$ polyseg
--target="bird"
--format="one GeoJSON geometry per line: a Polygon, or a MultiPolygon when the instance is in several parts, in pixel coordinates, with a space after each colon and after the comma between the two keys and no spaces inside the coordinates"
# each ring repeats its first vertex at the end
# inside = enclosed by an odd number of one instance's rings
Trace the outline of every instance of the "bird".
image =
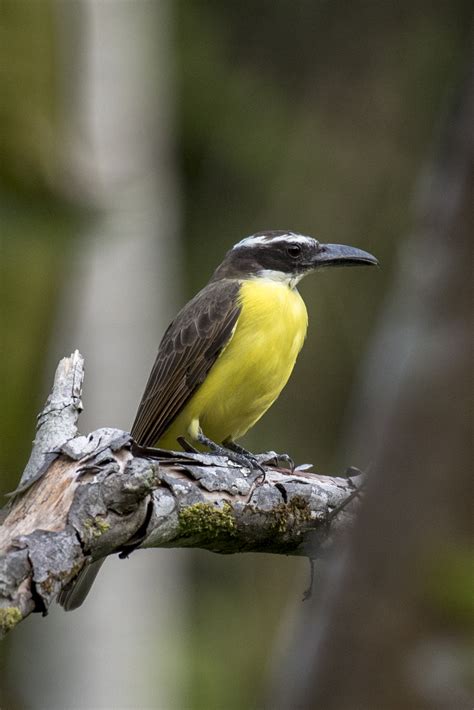
{"type": "MultiPolygon", "coordinates": [[[[308,321],[306,306],[296,286],[304,276],[324,268],[342,266],[377,265],[378,261],[372,254],[352,246],[322,243],[313,237],[289,230],[270,230],[252,234],[239,241],[228,251],[208,282],[180,311],[164,333],[131,430],[132,439],[138,446],[174,450],[204,449],[252,468],[260,468],[259,459],[237,443],[258,421],[276,400],[289,379],[306,336],[308,321]]],[[[67,611],[79,606],[88,592],[99,565],[93,563],[71,588],[60,593],[59,600],[67,611]]]]}

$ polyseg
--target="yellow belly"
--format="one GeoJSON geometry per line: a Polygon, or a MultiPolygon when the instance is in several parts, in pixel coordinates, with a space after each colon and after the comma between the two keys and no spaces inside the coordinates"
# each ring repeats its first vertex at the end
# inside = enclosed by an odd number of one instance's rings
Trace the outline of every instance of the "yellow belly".
{"type": "Polygon", "coordinates": [[[268,280],[257,279],[242,282],[240,293],[242,309],[232,338],[209,372],[205,380],[160,440],[158,446],[172,449],[177,447],[176,437],[183,436],[195,439],[199,426],[206,436],[216,442],[221,442],[229,438],[236,440],[245,434],[261,417],[277,398],[287,382],[305,338],[307,327],[307,313],[305,305],[299,293],[284,284],[268,280]]]}

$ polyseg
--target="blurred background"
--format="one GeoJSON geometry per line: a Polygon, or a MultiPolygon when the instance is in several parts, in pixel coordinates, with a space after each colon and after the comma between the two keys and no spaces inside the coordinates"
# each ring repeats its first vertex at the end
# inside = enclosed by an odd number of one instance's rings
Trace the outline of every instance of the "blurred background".
{"type": "MultiPolygon", "coordinates": [[[[377,472],[378,490],[409,491],[414,478],[424,483],[442,459],[441,481],[468,471],[472,453],[467,442],[470,415],[466,292],[455,289],[470,283],[468,212],[464,198],[472,144],[464,117],[473,92],[467,82],[472,4],[464,0],[384,2],[164,0],[2,0],[0,54],[2,96],[0,187],[1,247],[1,492],[13,490],[29,454],[37,415],[48,392],[58,359],[78,348],[87,359],[81,431],[107,425],[129,429],[164,329],[180,307],[203,285],[228,248],[244,236],[263,229],[288,228],[328,241],[362,247],[379,257],[381,270],[333,270],[308,279],[300,285],[311,318],[308,338],[289,385],[273,408],[243,442],[249,449],[289,451],[297,463],[312,462],[318,472],[336,474],[351,465],[377,472]],[[457,381],[439,404],[433,393],[455,364],[457,381]],[[413,457],[399,460],[384,449],[389,426],[395,452],[413,451],[413,457]],[[416,398],[400,396],[419,381],[420,368],[429,378],[416,398]],[[438,457],[439,439],[453,443],[438,457]],[[456,338],[445,324],[460,323],[456,338]],[[431,424],[420,436],[428,412],[431,424]],[[442,311],[443,329],[433,315],[442,311]]],[[[322,639],[317,610],[300,602],[310,577],[307,560],[266,555],[217,556],[201,551],[140,551],[126,561],[108,560],[83,608],[69,615],[54,607],[46,620],[31,617],[9,637],[0,650],[0,704],[2,708],[108,708],[219,709],[312,706],[311,658],[317,666],[321,651],[304,645],[301,628],[322,639]],[[308,694],[296,700],[295,683],[308,694]]],[[[424,527],[451,530],[442,552],[443,574],[411,602],[428,625],[416,628],[421,650],[409,663],[414,694],[408,707],[466,707],[464,644],[468,617],[466,480],[461,480],[454,491],[437,488],[424,527]],[[417,682],[431,672],[439,684],[417,682]],[[433,626],[449,644],[433,641],[433,626]]],[[[362,693],[359,704],[335,704],[337,708],[374,707],[362,693]]],[[[398,545],[399,536],[387,536],[384,558],[398,545]]],[[[377,600],[391,606],[380,580],[377,600]]],[[[373,539],[381,520],[375,519],[365,539],[373,539]]],[[[392,530],[412,528],[394,517],[392,530]]]]}

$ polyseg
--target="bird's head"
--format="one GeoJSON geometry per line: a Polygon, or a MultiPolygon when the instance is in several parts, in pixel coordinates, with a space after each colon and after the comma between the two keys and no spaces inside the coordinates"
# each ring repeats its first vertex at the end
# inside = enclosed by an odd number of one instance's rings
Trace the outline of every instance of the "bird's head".
{"type": "Polygon", "coordinates": [[[259,232],[240,241],[227,253],[223,261],[213,275],[213,280],[225,278],[264,278],[285,283],[294,287],[303,276],[319,268],[337,266],[378,265],[377,259],[369,253],[354,247],[335,244],[323,244],[311,237],[284,230],[272,230],[274,231],[259,232]]]}

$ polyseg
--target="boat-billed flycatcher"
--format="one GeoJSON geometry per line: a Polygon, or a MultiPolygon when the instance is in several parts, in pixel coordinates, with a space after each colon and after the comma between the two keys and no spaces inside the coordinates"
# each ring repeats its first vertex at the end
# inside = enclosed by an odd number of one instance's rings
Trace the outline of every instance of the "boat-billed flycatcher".
{"type": "MultiPolygon", "coordinates": [[[[321,243],[309,236],[282,230],[256,233],[240,241],[227,253],[207,284],[178,314],[165,332],[131,431],[134,441],[141,446],[177,449],[186,441],[252,464],[256,459],[234,443],[257,422],[277,398],[288,380],[305,338],[307,327],[307,310],[295,286],[305,275],[318,269],[333,266],[376,265],[375,256],[354,247],[321,243]]],[[[66,609],[77,608],[85,597],[99,567],[92,565],[78,587],[62,593],[59,599],[66,609]]]]}
{"type": "Polygon", "coordinates": [[[308,318],[305,305],[296,287],[303,276],[321,267],[378,264],[371,254],[352,247],[319,243],[315,238],[280,230],[259,233],[239,241],[228,253],[207,284],[180,312],[165,332],[131,431],[137,444],[168,449],[178,449],[180,438],[217,450],[221,444],[230,449],[262,416],[277,398],[288,380],[305,338],[308,318]]]}

